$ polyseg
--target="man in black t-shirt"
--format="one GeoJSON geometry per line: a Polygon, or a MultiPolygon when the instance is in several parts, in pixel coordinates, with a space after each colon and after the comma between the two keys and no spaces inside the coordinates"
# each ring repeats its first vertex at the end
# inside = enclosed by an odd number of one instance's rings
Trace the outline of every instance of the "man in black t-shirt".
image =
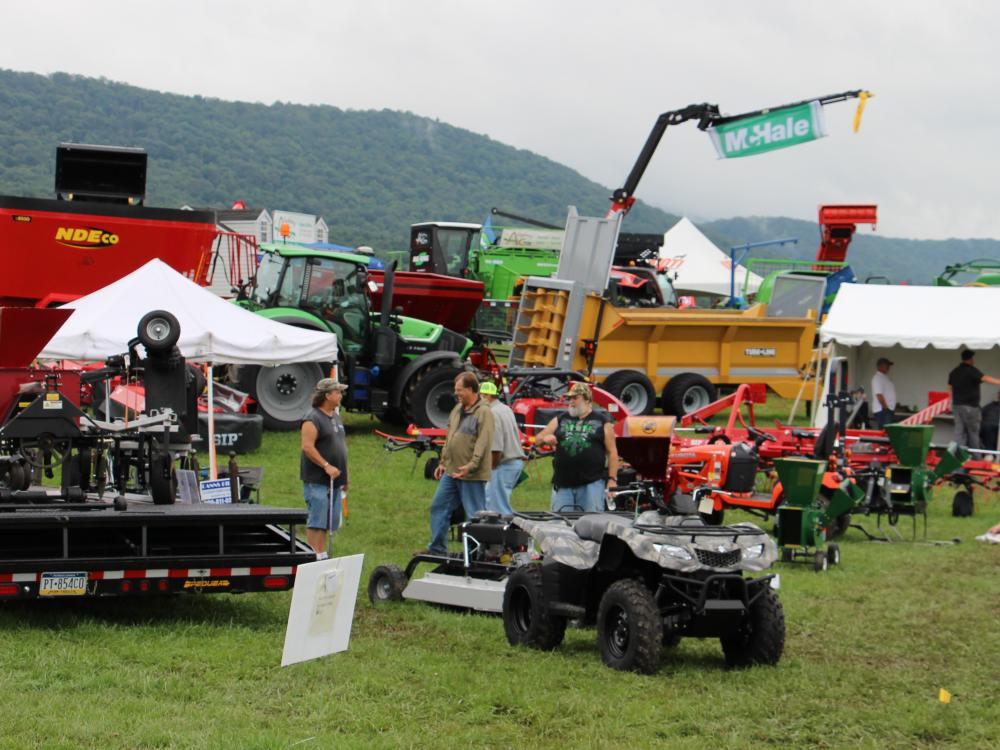
{"type": "Polygon", "coordinates": [[[306,533],[308,543],[318,555],[317,559],[325,559],[328,535],[333,535],[340,523],[342,495],[347,492],[348,480],[346,433],[338,412],[346,386],[330,378],[323,378],[316,385],[312,400],[313,407],[303,420],[301,430],[300,478],[303,483],[305,501],[309,510],[306,533]]]}
{"type": "Polygon", "coordinates": [[[980,434],[981,413],[980,408],[980,384],[983,382],[1000,385],[1000,379],[984,374],[975,367],[975,353],[967,349],[961,353],[961,363],[949,373],[948,386],[952,401],[952,411],[955,422],[954,440],[960,445],[975,449],[981,449],[980,434]]]}
{"type": "Polygon", "coordinates": [[[537,436],[536,443],[555,447],[551,508],[554,512],[575,511],[602,512],[605,508],[605,491],[617,485],[616,479],[619,466],[619,460],[610,416],[605,412],[598,412],[593,409],[591,389],[587,383],[573,383],[568,393],[569,407],[566,413],[552,419],[537,436]]]}

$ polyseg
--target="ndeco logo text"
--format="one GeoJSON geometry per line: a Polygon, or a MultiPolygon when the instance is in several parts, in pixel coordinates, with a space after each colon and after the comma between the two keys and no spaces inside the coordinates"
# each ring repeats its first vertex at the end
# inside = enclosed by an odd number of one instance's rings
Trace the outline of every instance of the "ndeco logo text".
{"type": "Polygon", "coordinates": [[[119,241],[119,236],[100,228],[58,227],[55,234],[55,241],[69,247],[84,249],[94,249],[115,246],[119,241]]]}

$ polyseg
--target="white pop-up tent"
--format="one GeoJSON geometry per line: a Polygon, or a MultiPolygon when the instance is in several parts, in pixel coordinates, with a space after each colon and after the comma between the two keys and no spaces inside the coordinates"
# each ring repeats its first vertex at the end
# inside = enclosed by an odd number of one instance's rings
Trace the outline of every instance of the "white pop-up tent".
{"type": "MultiPolygon", "coordinates": [[[[1000,305],[1000,288],[904,286],[843,284],[820,330],[821,342],[832,344],[832,355],[844,357],[848,368],[847,382],[850,388],[861,386],[869,393],[878,358],[885,356],[894,363],[890,375],[895,387],[899,404],[917,410],[928,406],[928,393],[947,391],[948,374],[960,361],[960,352],[967,348],[976,352],[976,366],[984,373],[1000,377],[1000,327],[996,318],[1000,305]]],[[[986,385],[982,389],[983,404],[996,397],[996,387],[986,385]]],[[[817,408],[816,414],[821,420],[825,410],[817,408]]]]}
{"type": "MultiPolygon", "coordinates": [[[[659,256],[672,276],[676,271],[677,277],[673,285],[679,294],[702,294],[729,297],[732,283],[730,257],[707,238],[686,216],[680,220],[664,234],[664,242],[659,256]]],[[[756,291],[763,279],[751,273],[748,281],[745,267],[737,266],[735,276],[735,296],[745,296],[756,291]]]]}
{"type": "Polygon", "coordinates": [[[220,298],[189,280],[158,259],[154,259],[132,273],[104,288],[64,306],[75,311],[38,356],[43,359],[101,360],[124,351],[127,342],[135,337],[138,321],[151,310],[166,310],[179,320],[181,331],[178,346],[183,356],[190,361],[218,364],[251,364],[274,365],[292,362],[335,361],[338,343],[334,334],[306,330],[262,318],[220,298]]]}
{"type": "MultiPolygon", "coordinates": [[[[102,360],[125,351],[128,341],[136,337],[138,323],[145,314],[154,310],[166,310],[177,318],[181,331],[177,345],[185,359],[210,364],[248,364],[275,365],[287,363],[336,361],[337,343],[335,334],[301,329],[264,318],[223,300],[188,279],[157,258],[121,279],[64,307],[75,310],[37,357],[41,359],[102,360]]],[[[209,409],[209,452],[214,473],[214,411],[209,409]]],[[[209,374],[209,398],[211,402],[212,378],[209,374]]]]}

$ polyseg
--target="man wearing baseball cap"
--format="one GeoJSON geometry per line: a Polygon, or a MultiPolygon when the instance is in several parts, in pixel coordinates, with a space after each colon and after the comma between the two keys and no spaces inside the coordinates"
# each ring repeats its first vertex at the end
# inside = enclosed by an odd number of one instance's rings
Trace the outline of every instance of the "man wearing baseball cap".
{"type": "Polygon", "coordinates": [[[619,458],[610,416],[606,412],[593,410],[591,386],[582,382],[575,382],[566,393],[569,403],[567,411],[550,421],[537,436],[536,443],[554,447],[551,507],[553,512],[574,511],[601,512],[605,509],[605,494],[617,484],[616,479],[619,466],[619,458]]]}
{"type": "Polygon", "coordinates": [[[348,456],[345,429],[338,412],[347,385],[339,383],[331,378],[323,378],[316,384],[312,400],[312,408],[303,420],[301,430],[300,477],[303,483],[305,501],[308,507],[307,540],[319,559],[326,559],[327,534],[333,535],[340,523],[341,496],[348,486],[348,456]]]}
{"type": "Polygon", "coordinates": [[[894,413],[897,403],[895,387],[888,374],[894,363],[885,357],[880,357],[877,361],[877,370],[872,379],[871,384],[873,415],[877,429],[884,429],[886,425],[894,422],[894,413]]]}
{"type": "Polygon", "coordinates": [[[961,445],[974,449],[981,449],[980,432],[981,415],[980,406],[980,386],[982,382],[1000,385],[1000,379],[984,374],[975,367],[975,352],[967,349],[961,353],[961,363],[949,373],[948,386],[952,402],[952,411],[955,426],[954,440],[961,445]]]}
{"type": "Polygon", "coordinates": [[[513,412],[508,405],[499,400],[497,386],[492,381],[486,381],[480,384],[480,394],[489,406],[493,416],[494,426],[492,449],[492,472],[486,486],[486,509],[505,515],[513,515],[513,510],[510,501],[511,495],[520,478],[524,464],[524,455],[521,442],[521,435],[513,412]]]}

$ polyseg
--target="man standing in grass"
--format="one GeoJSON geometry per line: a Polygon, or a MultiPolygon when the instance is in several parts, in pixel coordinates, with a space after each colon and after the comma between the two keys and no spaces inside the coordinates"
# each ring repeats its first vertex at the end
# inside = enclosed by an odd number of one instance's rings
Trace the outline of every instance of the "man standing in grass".
{"type": "Polygon", "coordinates": [[[980,385],[984,382],[1000,386],[1000,379],[984,374],[975,367],[975,352],[967,349],[961,353],[961,363],[949,373],[948,386],[952,401],[952,413],[954,417],[954,440],[960,445],[975,449],[981,449],[980,434],[981,413],[980,408],[980,385]]]}
{"type": "Polygon", "coordinates": [[[472,372],[463,372],[456,378],[454,390],[458,402],[450,414],[447,434],[440,461],[434,475],[439,484],[431,504],[430,513],[431,540],[426,551],[435,554],[447,554],[446,538],[452,514],[459,506],[463,507],[467,519],[486,507],[485,488],[491,474],[491,450],[493,441],[494,421],[489,405],[480,397],[478,380],[472,372]]]}
{"type": "Polygon", "coordinates": [[[492,382],[487,381],[481,384],[480,393],[489,405],[494,421],[494,435],[492,447],[492,473],[486,487],[486,509],[505,515],[513,515],[513,510],[510,501],[512,492],[519,480],[524,466],[524,455],[521,442],[521,435],[513,412],[510,407],[499,400],[497,386],[492,382]]]}
{"type": "Polygon", "coordinates": [[[567,412],[551,420],[535,439],[537,444],[556,447],[553,462],[553,488],[550,507],[553,512],[570,511],[600,512],[605,510],[605,494],[616,486],[619,461],[611,417],[605,412],[593,410],[592,393],[589,384],[578,382],[572,385],[567,394],[569,404],[567,412]]]}
{"type": "Polygon", "coordinates": [[[347,488],[348,481],[346,433],[338,412],[346,386],[330,378],[324,378],[317,382],[312,400],[313,407],[303,420],[301,430],[300,478],[303,482],[305,500],[308,507],[307,540],[319,559],[326,559],[327,534],[332,535],[339,526],[340,518],[341,495],[347,488]]]}

